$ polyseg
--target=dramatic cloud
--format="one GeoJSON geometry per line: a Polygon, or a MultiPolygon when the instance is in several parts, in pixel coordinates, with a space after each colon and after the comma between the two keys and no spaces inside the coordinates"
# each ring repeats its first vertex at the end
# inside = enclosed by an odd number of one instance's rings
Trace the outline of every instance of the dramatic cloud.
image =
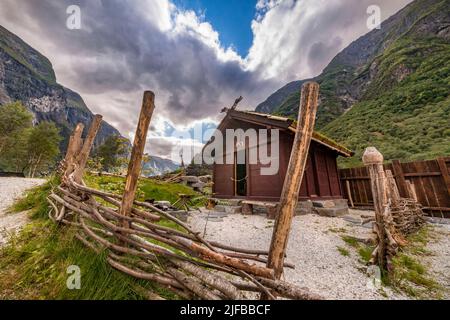
{"type": "Polygon", "coordinates": [[[379,5],[383,21],[412,0],[398,0],[394,1],[382,0],[259,0],[257,7],[259,14],[252,24],[254,36],[254,41],[246,61],[249,70],[259,70],[265,78],[275,78],[287,81],[313,77],[320,73],[335,55],[359,37],[370,31],[367,26],[367,8],[372,5],[379,5]]]}
{"type": "MultiPolygon", "coordinates": [[[[388,1],[350,0],[260,0],[255,8],[256,12],[252,26],[254,41],[247,57],[240,57],[232,48],[224,48],[219,41],[219,35],[212,26],[192,11],[181,11],[168,0],[80,0],[75,3],[81,7],[82,21],[82,30],[70,30],[66,27],[67,7],[75,2],[71,0],[1,0],[0,5],[1,24],[15,33],[50,59],[54,66],[59,82],[80,93],[93,112],[100,113],[126,136],[132,135],[135,128],[143,90],[155,90],[157,107],[154,118],[155,123],[168,123],[172,126],[188,131],[194,127],[194,121],[218,122],[221,108],[229,106],[239,94],[245,97],[243,105],[247,108],[253,108],[270,94],[288,81],[316,76],[338,52],[358,37],[368,32],[366,10],[370,4],[379,4],[384,19],[405,5],[409,0],[388,1]]],[[[159,155],[169,155],[173,146],[181,143],[202,144],[191,139],[170,138],[162,125],[153,125],[149,143],[149,152],[159,155]]]]}

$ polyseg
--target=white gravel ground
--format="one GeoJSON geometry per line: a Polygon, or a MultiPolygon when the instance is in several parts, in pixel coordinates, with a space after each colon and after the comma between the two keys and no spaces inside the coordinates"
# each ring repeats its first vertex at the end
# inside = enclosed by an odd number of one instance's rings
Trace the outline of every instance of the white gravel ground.
{"type": "Polygon", "coordinates": [[[444,287],[443,299],[450,300],[450,224],[443,224],[439,225],[433,225],[433,231],[430,238],[431,238],[426,248],[431,254],[424,256],[422,261],[427,267],[430,273],[436,281],[444,287]]]}
{"type": "MultiPolygon", "coordinates": [[[[341,218],[332,218],[315,215],[305,215],[294,218],[288,246],[287,261],[296,265],[295,270],[286,269],[285,280],[310,289],[313,292],[319,294],[328,299],[405,299],[409,298],[384,287],[382,291],[372,286],[366,272],[367,268],[360,261],[355,249],[348,247],[341,237],[345,234],[362,238],[369,238],[372,230],[346,221],[341,218]],[[338,251],[338,247],[346,248],[350,252],[350,256],[344,256],[338,251]]],[[[273,222],[260,215],[246,216],[238,214],[232,214],[217,222],[208,220],[206,238],[239,247],[247,247],[257,249],[269,248],[271,238],[273,230],[273,222]]],[[[440,282],[447,281],[448,287],[449,243],[448,233],[444,238],[444,242],[438,240],[434,251],[440,256],[430,257],[434,269],[442,270],[440,282]]],[[[193,228],[203,233],[206,221],[205,214],[194,213],[189,222],[193,228]]],[[[362,214],[373,214],[372,212],[351,210],[351,216],[358,217],[362,214]]]]}
{"type": "Polygon", "coordinates": [[[25,212],[14,214],[7,214],[6,211],[14,202],[18,198],[27,190],[34,187],[45,183],[45,180],[41,179],[10,178],[9,178],[0,178],[0,246],[6,242],[8,235],[20,229],[27,221],[27,213],[25,212]]]}

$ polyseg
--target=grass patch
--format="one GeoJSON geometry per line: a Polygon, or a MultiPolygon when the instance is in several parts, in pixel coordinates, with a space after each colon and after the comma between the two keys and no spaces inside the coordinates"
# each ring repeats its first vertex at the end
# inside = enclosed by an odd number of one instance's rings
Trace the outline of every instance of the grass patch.
{"type": "Polygon", "coordinates": [[[344,233],[348,231],[344,228],[331,228],[327,231],[334,233],[344,233]]]}
{"type": "Polygon", "coordinates": [[[375,248],[374,246],[364,244],[360,242],[354,237],[346,235],[342,235],[341,237],[344,242],[349,246],[357,250],[357,252],[361,260],[364,264],[368,264],[371,258],[372,253],[375,248]]]}
{"type": "MultiPolygon", "coordinates": [[[[76,230],[68,227],[59,227],[49,220],[47,215],[49,208],[46,198],[53,187],[57,186],[59,182],[57,178],[51,178],[47,183],[28,192],[8,210],[12,212],[19,212],[29,210],[32,222],[23,229],[18,235],[13,235],[8,245],[0,249],[0,299],[63,299],[86,300],[134,300],[145,299],[144,293],[140,292],[139,287],[152,291],[167,299],[177,299],[175,295],[163,288],[148,281],[139,280],[116,270],[109,266],[106,261],[105,253],[97,254],[87,248],[74,237],[76,230]],[[79,266],[81,271],[81,290],[68,290],[66,283],[68,277],[67,268],[72,265],[79,266]]],[[[182,185],[159,183],[150,180],[140,181],[140,200],[150,199],[176,201],[178,193],[197,194],[189,188],[182,185]]],[[[123,193],[123,179],[112,177],[100,177],[86,176],[87,185],[115,193],[123,193]]],[[[174,223],[164,219],[158,223],[165,226],[175,227],[174,223]]]]}
{"type": "Polygon", "coordinates": [[[27,191],[24,196],[15,202],[7,211],[11,213],[16,213],[31,210],[31,218],[42,218],[46,217],[49,209],[47,201],[47,197],[52,189],[60,183],[59,178],[51,177],[48,182],[43,185],[33,188],[27,191]]]}
{"type": "Polygon", "coordinates": [[[431,230],[429,226],[425,226],[416,233],[408,237],[408,245],[401,250],[393,259],[393,270],[389,277],[389,282],[394,288],[407,294],[412,297],[423,299],[438,299],[442,298],[442,286],[435,281],[429,274],[427,267],[420,262],[420,257],[431,254],[425,248],[431,236],[430,232],[431,230]]]}
{"type": "Polygon", "coordinates": [[[339,252],[342,256],[349,256],[350,254],[350,252],[345,248],[341,247],[337,247],[337,248],[339,252]]]}
{"type": "Polygon", "coordinates": [[[360,245],[358,249],[358,253],[363,262],[367,264],[370,261],[371,257],[372,254],[375,248],[374,246],[362,245],[360,245]]]}
{"type": "MultiPolygon", "coordinates": [[[[136,199],[142,201],[152,199],[156,201],[169,201],[173,203],[177,200],[179,194],[186,194],[196,196],[200,195],[187,186],[175,183],[167,183],[155,180],[145,179],[140,179],[138,185],[136,199]]],[[[123,194],[125,183],[124,178],[119,177],[103,176],[85,175],[85,181],[88,186],[116,194],[123,194]]]]}
{"type": "Polygon", "coordinates": [[[354,248],[359,248],[360,245],[357,239],[353,237],[345,235],[340,237],[342,238],[342,240],[348,245],[354,248]]]}
{"type": "Polygon", "coordinates": [[[8,246],[0,250],[0,299],[63,299],[86,300],[139,300],[145,298],[135,289],[138,285],[158,293],[167,298],[174,298],[172,294],[148,282],[135,279],[111,268],[105,261],[105,254],[97,254],[89,250],[74,237],[75,230],[68,228],[61,229],[49,221],[39,219],[27,226],[19,235],[12,238],[8,246]],[[67,268],[72,265],[79,266],[81,273],[81,290],[68,290],[66,283],[68,277],[67,268]]]}

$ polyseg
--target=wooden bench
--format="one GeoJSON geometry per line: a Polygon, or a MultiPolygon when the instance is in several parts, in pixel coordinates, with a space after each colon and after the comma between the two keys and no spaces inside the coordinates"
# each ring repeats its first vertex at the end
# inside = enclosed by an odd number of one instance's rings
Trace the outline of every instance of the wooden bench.
{"type": "Polygon", "coordinates": [[[275,219],[277,213],[278,203],[274,202],[253,201],[251,200],[245,200],[241,202],[242,206],[242,214],[247,215],[253,215],[253,206],[261,206],[266,208],[267,210],[267,217],[270,219],[275,219]]]}

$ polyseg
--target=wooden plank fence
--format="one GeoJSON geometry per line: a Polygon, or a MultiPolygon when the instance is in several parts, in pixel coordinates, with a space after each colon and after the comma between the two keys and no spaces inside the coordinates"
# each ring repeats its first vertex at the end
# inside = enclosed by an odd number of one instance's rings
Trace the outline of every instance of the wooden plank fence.
{"type": "MultiPolygon", "coordinates": [[[[433,160],[408,162],[402,163],[396,160],[384,165],[385,170],[391,170],[396,181],[401,197],[409,198],[412,191],[423,208],[430,216],[439,217],[450,218],[450,157],[443,157],[433,160]]],[[[343,192],[346,199],[356,207],[373,207],[373,201],[370,183],[370,178],[366,167],[358,167],[356,168],[340,169],[339,174],[343,192]]]]}
{"type": "Polygon", "coordinates": [[[0,172],[0,177],[14,177],[25,178],[25,177],[24,173],[10,172],[0,172]]]}

